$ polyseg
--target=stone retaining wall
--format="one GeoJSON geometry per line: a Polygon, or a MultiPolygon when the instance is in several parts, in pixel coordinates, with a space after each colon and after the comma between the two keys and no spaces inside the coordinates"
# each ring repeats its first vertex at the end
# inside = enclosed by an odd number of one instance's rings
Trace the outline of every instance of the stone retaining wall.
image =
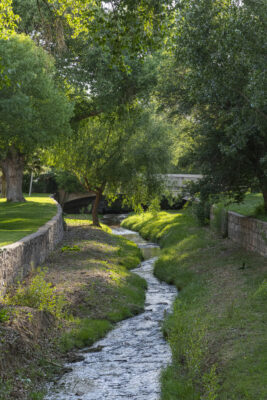
{"type": "Polygon", "coordinates": [[[0,247],[0,296],[5,294],[7,287],[16,281],[25,278],[29,272],[40,264],[43,263],[50,252],[55,249],[56,245],[62,240],[64,232],[63,225],[62,209],[58,203],[57,206],[57,214],[36,232],[23,238],[15,243],[6,246],[0,247]]]}
{"type": "Polygon", "coordinates": [[[232,240],[248,250],[256,252],[264,256],[267,256],[267,222],[262,221],[254,218],[244,216],[237,213],[230,211],[223,213],[221,209],[216,211],[216,207],[213,206],[211,209],[211,227],[215,228],[221,235],[225,237],[228,236],[232,240]]]}
{"type": "Polygon", "coordinates": [[[228,237],[234,241],[240,244],[247,249],[254,251],[264,256],[267,256],[267,223],[253,218],[246,217],[231,211],[228,211],[228,237]]]}

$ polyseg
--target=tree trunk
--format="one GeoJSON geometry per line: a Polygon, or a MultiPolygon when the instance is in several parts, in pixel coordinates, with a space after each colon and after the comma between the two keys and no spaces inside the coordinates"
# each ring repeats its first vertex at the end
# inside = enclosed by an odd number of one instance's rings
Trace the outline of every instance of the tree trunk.
{"type": "Polygon", "coordinates": [[[23,196],[22,189],[23,171],[24,163],[24,159],[22,155],[13,147],[11,147],[5,159],[1,161],[1,165],[6,181],[6,195],[7,201],[14,202],[24,202],[25,200],[23,196]]]}
{"type": "Polygon", "coordinates": [[[6,180],[4,172],[2,170],[1,186],[1,196],[2,198],[6,198],[6,180]]]}
{"type": "Polygon", "coordinates": [[[264,202],[264,208],[267,215],[267,185],[262,191],[264,202]]]}
{"type": "Polygon", "coordinates": [[[93,207],[92,212],[93,225],[99,227],[100,225],[98,215],[98,211],[99,205],[101,198],[102,194],[102,190],[101,189],[97,191],[96,192],[96,196],[93,207]]]}

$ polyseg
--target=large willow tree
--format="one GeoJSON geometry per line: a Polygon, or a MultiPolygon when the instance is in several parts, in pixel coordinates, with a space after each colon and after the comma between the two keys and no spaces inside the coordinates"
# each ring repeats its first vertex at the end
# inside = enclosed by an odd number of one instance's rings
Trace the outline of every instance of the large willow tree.
{"type": "Polygon", "coordinates": [[[133,205],[149,202],[152,198],[161,192],[161,173],[167,172],[171,151],[171,143],[168,133],[168,128],[165,123],[153,117],[137,108],[130,110],[123,115],[114,113],[107,115],[90,118],[81,124],[78,131],[57,146],[49,155],[50,161],[56,166],[75,174],[87,192],[94,193],[96,197],[92,212],[93,224],[99,226],[98,207],[103,194],[113,201],[120,194],[133,205]]]}

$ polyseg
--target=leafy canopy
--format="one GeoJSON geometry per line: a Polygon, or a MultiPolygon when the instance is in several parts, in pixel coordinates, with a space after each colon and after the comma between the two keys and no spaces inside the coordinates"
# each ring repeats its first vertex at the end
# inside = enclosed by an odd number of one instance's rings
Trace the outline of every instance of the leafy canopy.
{"type": "Polygon", "coordinates": [[[96,45],[102,47],[105,51],[107,48],[112,49],[113,60],[120,63],[125,66],[124,57],[124,49],[130,49],[133,56],[139,55],[139,58],[143,56],[154,47],[159,45],[167,25],[167,14],[171,1],[149,0],[150,1],[138,0],[113,0],[109,1],[95,0],[76,0],[75,2],[68,0],[48,0],[58,15],[65,18],[72,29],[74,38],[81,35],[85,38],[93,38],[96,45]]]}
{"type": "Polygon", "coordinates": [[[0,39],[6,39],[10,34],[14,33],[16,25],[17,21],[18,22],[19,18],[18,16],[14,14],[12,7],[12,0],[1,0],[0,5],[0,39]]]}
{"type": "Polygon", "coordinates": [[[267,86],[266,75],[266,42],[267,2],[246,0],[242,2],[231,0],[218,1],[210,0],[181,0],[176,2],[176,22],[174,30],[174,55],[164,64],[162,82],[159,91],[159,96],[163,104],[163,108],[173,115],[183,115],[193,123],[189,134],[193,142],[187,158],[196,161],[200,172],[206,176],[205,180],[206,192],[236,192],[239,196],[246,191],[256,179],[261,190],[267,191],[267,138],[266,134],[267,122],[267,111],[264,90],[267,86]]]}
{"type": "Polygon", "coordinates": [[[13,34],[9,39],[0,41],[0,56],[8,82],[1,90],[0,99],[0,147],[3,157],[11,145],[23,154],[28,154],[34,151],[34,149],[47,146],[51,144],[57,135],[64,135],[68,133],[69,129],[69,119],[72,112],[72,108],[61,89],[55,83],[55,72],[52,58],[41,48],[37,47],[33,41],[28,37],[24,35],[13,34]]]}
{"type": "Polygon", "coordinates": [[[166,171],[168,164],[170,147],[171,143],[168,134],[168,127],[162,122],[151,117],[148,112],[143,112],[136,107],[122,116],[115,113],[108,115],[103,115],[91,118],[81,123],[78,132],[68,139],[53,152],[52,158],[56,166],[70,171],[74,173],[87,190],[95,192],[102,191],[113,200],[119,193],[124,194],[133,200],[135,196],[141,196],[143,201],[147,201],[149,196],[160,191],[159,174],[166,171]]]}

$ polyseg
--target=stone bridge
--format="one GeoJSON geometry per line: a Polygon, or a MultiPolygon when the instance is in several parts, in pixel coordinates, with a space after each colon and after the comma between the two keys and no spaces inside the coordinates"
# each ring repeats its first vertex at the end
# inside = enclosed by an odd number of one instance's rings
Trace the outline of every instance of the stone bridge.
{"type": "Polygon", "coordinates": [[[203,176],[199,174],[165,174],[164,176],[166,179],[166,186],[174,196],[176,196],[181,193],[183,189],[189,181],[190,182],[195,182],[202,178],[203,176]]]}
{"type": "MultiPolygon", "coordinates": [[[[67,212],[72,212],[71,210],[76,208],[80,209],[88,207],[88,205],[92,203],[95,196],[93,192],[68,193],[63,190],[60,190],[57,196],[57,199],[67,212]]],[[[166,184],[167,189],[176,197],[181,193],[183,189],[190,180],[194,182],[202,178],[202,175],[196,174],[167,174],[162,176],[166,184]]],[[[99,208],[104,212],[107,207],[107,204],[101,204],[103,205],[99,208]]],[[[119,207],[120,202],[118,201],[115,207],[119,207]]],[[[105,203],[104,199],[102,202],[105,203]]]]}

